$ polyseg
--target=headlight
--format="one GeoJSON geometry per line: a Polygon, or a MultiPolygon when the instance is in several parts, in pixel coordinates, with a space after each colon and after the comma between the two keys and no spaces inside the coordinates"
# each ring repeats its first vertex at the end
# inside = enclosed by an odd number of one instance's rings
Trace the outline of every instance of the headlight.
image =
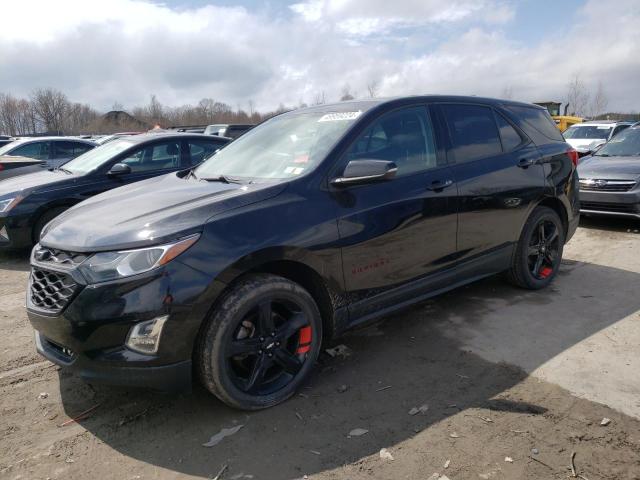
{"type": "Polygon", "coordinates": [[[90,283],[97,283],[126,277],[146,272],[160,266],[164,265],[188,249],[199,239],[200,235],[196,234],[170,244],[134,250],[96,253],[83,262],[78,268],[90,283]]]}
{"type": "Polygon", "coordinates": [[[19,203],[22,199],[23,198],[19,196],[15,196],[17,197],[1,200],[0,201],[0,213],[8,212],[9,211],[19,203]]]}

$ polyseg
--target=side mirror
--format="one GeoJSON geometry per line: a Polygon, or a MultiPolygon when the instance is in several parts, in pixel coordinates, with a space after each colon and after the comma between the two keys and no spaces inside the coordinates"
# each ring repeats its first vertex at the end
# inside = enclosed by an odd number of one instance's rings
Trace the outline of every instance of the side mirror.
{"type": "Polygon", "coordinates": [[[364,159],[362,160],[353,160],[348,163],[342,176],[332,180],[331,184],[335,186],[344,186],[369,183],[377,181],[393,179],[397,172],[397,167],[394,162],[382,160],[364,159]]]}
{"type": "Polygon", "coordinates": [[[131,173],[131,168],[129,165],[122,163],[115,163],[108,172],[107,175],[110,176],[119,176],[131,173]]]}

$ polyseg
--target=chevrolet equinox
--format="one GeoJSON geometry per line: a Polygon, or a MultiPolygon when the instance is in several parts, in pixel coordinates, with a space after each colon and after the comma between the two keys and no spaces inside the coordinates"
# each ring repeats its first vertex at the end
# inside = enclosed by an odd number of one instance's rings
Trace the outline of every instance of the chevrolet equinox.
{"type": "Polygon", "coordinates": [[[279,115],[253,129],[197,167],[149,179],[100,194],[73,207],[47,224],[32,252],[27,307],[38,351],[49,360],[75,371],[87,381],[169,390],[189,388],[194,374],[207,389],[228,405],[243,409],[261,409],[290,398],[314,368],[322,343],[353,327],[445,291],[503,271],[513,284],[528,289],[546,288],[558,272],[564,244],[574,234],[579,218],[577,154],[565,141],[544,109],[530,104],[474,97],[422,96],[315,106],[279,115]]]}

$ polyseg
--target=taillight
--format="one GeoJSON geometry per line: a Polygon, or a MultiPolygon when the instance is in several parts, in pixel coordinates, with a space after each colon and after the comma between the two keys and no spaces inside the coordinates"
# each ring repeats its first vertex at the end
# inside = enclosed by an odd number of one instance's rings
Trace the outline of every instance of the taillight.
{"type": "Polygon", "coordinates": [[[0,165],[0,171],[4,170],[4,166],[1,162],[0,165]]]}
{"type": "Polygon", "coordinates": [[[577,168],[579,158],[579,154],[578,153],[574,148],[570,148],[567,152],[567,154],[571,160],[575,167],[576,166],[577,168]]]}

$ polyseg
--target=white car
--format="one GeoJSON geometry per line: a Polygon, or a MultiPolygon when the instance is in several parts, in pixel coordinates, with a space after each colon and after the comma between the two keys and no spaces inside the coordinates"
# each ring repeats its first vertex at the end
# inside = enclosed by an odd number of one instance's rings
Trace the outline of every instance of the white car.
{"type": "Polygon", "coordinates": [[[580,156],[584,156],[604,144],[621,131],[631,126],[634,122],[600,121],[590,121],[582,123],[574,124],[562,133],[567,143],[577,150],[580,156]]]}

